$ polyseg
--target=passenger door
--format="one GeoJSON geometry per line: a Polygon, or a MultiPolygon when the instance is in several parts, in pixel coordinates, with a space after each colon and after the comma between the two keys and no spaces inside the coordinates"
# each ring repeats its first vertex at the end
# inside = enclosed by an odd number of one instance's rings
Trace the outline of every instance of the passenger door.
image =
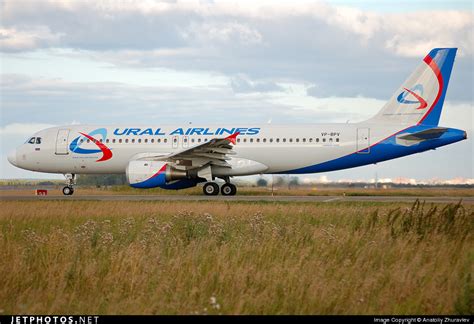
{"type": "Polygon", "coordinates": [[[55,154],[60,155],[67,155],[68,153],[68,143],[69,129],[59,129],[57,134],[55,154]]]}

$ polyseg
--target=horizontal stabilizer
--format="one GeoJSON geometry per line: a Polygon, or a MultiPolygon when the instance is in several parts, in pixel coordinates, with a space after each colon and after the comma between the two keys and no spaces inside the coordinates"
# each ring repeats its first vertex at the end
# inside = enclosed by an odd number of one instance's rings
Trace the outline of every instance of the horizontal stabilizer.
{"type": "Polygon", "coordinates": [[[398,137],[399,139],[417,141],[427,140],[431,139],[438,138],[448,130],[448,128],[438,127],[434,128],[432,128],[417,132],[403,135],[398,137]]]}
{"type": "Polygon", "coordinates": [[[442,136],[448,129],[441,127],[435,127],[433,128],[427,129],[420,131],[412,133],[407,133],[400,135],[396,136],[396,143],[400,145],[406,146],[410,146],[418,144],[421,142],[436,139],[442,136]]]}

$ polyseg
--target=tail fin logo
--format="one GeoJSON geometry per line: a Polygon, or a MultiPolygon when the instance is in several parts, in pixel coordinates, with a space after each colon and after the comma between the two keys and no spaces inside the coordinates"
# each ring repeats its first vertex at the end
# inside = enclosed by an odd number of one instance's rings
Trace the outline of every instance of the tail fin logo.
{"type": "Polygon", "coordinates": [[[415,108],[417,109],[423,109],[427,107],[427,103],[425,99],[421,97],[423,94],[423,88],[422,84],[418,84],[411,88],[412,89],[403,88],[404,90],[398,95],[397,100],[399,103],[406,104],[419,104],[419,107],[415,108]],[[405,98],[409,95],[412,95],[410,96],[414,98],[417,100],[409,100],[405,98]],[[415,92],[417,91],[418,93],[415,92]]]}
{"type": "Polygon", "coordinates": [[[69,149],[73,152],[79,154],[93,154],[102,152],[103,156],[95,162],[99,162],[109,160],[113,155],[110,149],[105,145],[101,142],[105,141],[107,134],[107,130],[104,128],[99,128],[87,134],[79,132],[82,136],[75,138],[71,143],[69,149]],[[84,137],[88,140],[96,145],[100,149],[84,149],[79,146],[84,142],[84,138],[80,137],[84,137]],[[101,135],[102,141],[97,140],[92,136],[97,135],[101,135]]]}

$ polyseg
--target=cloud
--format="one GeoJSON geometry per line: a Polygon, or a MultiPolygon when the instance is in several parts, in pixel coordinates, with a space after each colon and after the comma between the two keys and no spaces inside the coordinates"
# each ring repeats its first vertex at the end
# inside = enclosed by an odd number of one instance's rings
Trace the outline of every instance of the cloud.
{"type": "Polygon", "coordinates": [[[229,22],[207,23],[193,23],[188,27],[186,31],[183,31],[182,35],[184,39],[191,39],[203,44],[216,43],[222,43],[225,45],[228,43],[238,43],[243,46],[251,46],[256,45],[262,42],[262,36],[256,29],[244,24],[236,22],[229,22]]]}
{"type": "MultiPolygon", "coordinates": [[[[393,51],[398,55],[416,57],[424,54],[431,46],[460,46],[465,54],[472,55],[473,12],[451,10],[390,13],[370,12],[351,7],[332,5],[322,2],[292,4],[265,2],[258,3],[178,1],[171,2],[149,1],[61,1],[21,2],[11,0],[2,2],[4,28],[29,27],[31,32],[11,33],[12,42],[15,43],[38,34],[38,28],[44,28],[40,34],[45,34],[50,38],[54,35],[62,35],[59,46],[98,50],[180,48],[199,44],[204,46],[224,46],[231,41],[234,46],[247,47],[251,45],[278,47],[277,43],[272,43],[272,33],[288,45],[295,41],[304,41],[301,45],[311,48],[323,39],[329,49],[331,38],[334,34],[347,35],[363,45],[393,51]],[[320,31],[333,31],[325,38],[317,37],[320,31]],[[301,33],[291,33],[296,28],[301,33]]],[[[32,47],[11,47],[10,50],[28,50],[32,47]]],[[[44,47],[52,44],[37,42],[35,47],[44,47]]]]}
{"type": "Polygon", "coordinates": [[[24,137],[32,135],[34,133],[46,128],[57,126],[52,124],[29,123],[13,123],[0,127],[0,136],[13,136],[24,137]]]}
{"type": "MultiPolygon", "coordinates": [[[[311,83],[316,87],[309,91],[310,95],[388,98],[432,47],[459,47],[457,64],[462,84],[472,83],[473,39],[474,17],[471,11],[448,10],[440,11],[431,10],[411,12],[386,12],[364,11],[357,8],[334,5],[319,1],[294,4],[266,2],[226,2],[177,1],[171,2],[149,1],[37,1],[22,2],[9,0],[3,2],[2,29],[8,31],[7,41],[1,46],[4,51],[28,51],[51,47],[69,49],[80,55],[121,67],[144,68],[165,68],[182,71],[210,71],[232,77],[242,74],[253,80],[264,80],[275,83],[275,79],[311,83]],[[394,83],[382,82],[383,79],[393,79],[394,83]]],[[[463,101],[473,95],[458,86],[450,92],[463,101]]]]}
{"type": "MultiPolygon", "coordinates": [[[[3,75],[0,85],[2,89],[2,105],[7,108],[3,110],[2,123],[16,123],[26,118],[41,122],[65,123],[74,120],[84,123],[119,123],[130,122],[143,123],[144,115],[148,121],[167,123],[188,121],[209,123],[211,117],[212,123],[228,121],[228,111],[239,111],[239,115],[233,119],[238,122],[265,122],[271,114],[292,109],[284,103],[272,102],[276,95],[269,92],[248,92],[244,94],[236,94],[229,85],[210,87],[165,86],[136,86],[115,82],[72,82],[59,79],[33,78],[17,75],[3,75]]],[[[246,80],[260,90],[268,90],[268,85],[246,80]]]]}
{"type": "Polygon", "coordinates": [[[240,93],[263,92],[277,92],[284,91],[284,88],[278,85],[274,82],[268,81],[254,81],[250,80],[247,76],[242,74],[239,74],[231,78],[230,84],[232,88],[235,93],[240,93]]]}
{"type": "Polygon", "coordinates": [[[0,28],[0,51],[8,52],[27,51],[36,49],[40,47],[53,46],[59,43],[61,34],[55,34],[51,32],[48,26],[34,26],[25,30],[13,28],[0,28]]]}

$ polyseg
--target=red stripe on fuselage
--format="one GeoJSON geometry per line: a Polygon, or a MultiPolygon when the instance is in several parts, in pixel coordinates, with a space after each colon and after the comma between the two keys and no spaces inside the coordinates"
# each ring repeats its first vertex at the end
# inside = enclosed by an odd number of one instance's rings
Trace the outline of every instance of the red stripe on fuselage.
{"type": "Polygon", "coordinates": [[[440,97],[442,93],[443,88],[443,84],[444,84],[442,75],[440,70],[438,66],[434,60],[428,55],[424,58],[424,62],[432,69],[436,76],[439,84],[439,87],[437,95],[434,101],[429,109],[426,113],[418,123],[417,125],[420,125],[423,121],[428,116],[439,100],[440,97]]]}
{"type": "Polygon", "coordinates": [[[91,136],[80,132],[80,134],[84,136],[90,140],[99,147],[100,150],[102,151],[103,155],[100,159],[95,162],[98,162],[105,161],[111,158],[113,154],[112,153],[110,149],[102,143],[91,136]]]}

